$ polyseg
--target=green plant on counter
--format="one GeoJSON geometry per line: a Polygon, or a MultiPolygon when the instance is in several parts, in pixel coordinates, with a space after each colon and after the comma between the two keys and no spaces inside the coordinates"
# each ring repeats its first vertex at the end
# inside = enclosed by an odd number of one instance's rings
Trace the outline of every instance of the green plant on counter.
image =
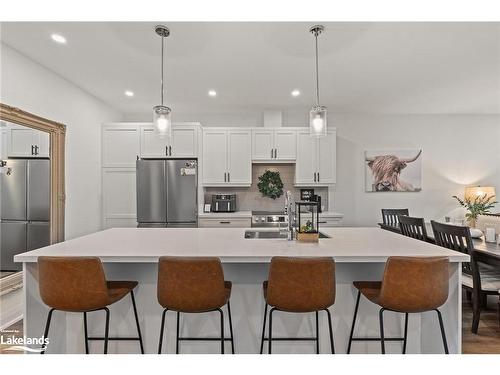
{"type": "Polygon", "coordinates": [[[465,217],[470,224],[474,227],[478,216],[484,214],[490,213],[490,211],[498,201],[494,201],[495,196],[491,196],[481,195],[483,196],[478,196],[472,200],[473,199],[467,198],[462,200],[457,196],[452,196],[457,200],[461,206],[466,208],[468,212],[465,215],[465,217]]]}
{"type": "Polygon", "coordinates": [[[259,181],[257,185],[259,191],[263,196],[275,199],[279,197],[283,194],[283,189],[284,185],[281,179],[279,171],[271,171],[267,170],[259,177],[259,181]]]}
{"type": "Polygon", "coordinates": [[[312,223],[309,219],[304,226],[303,224],[300,228],[300,232],[305,233],[315,232],[313,226],[312,227],[312,223]]]}

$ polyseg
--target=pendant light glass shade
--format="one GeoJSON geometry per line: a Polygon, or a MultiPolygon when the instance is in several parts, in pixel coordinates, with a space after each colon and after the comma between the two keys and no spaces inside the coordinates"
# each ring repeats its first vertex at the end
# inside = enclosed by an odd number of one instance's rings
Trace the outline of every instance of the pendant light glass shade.
{"type": "Polygon", "coordinates": [[[163,138],[171,139],[172,133],[171,110],[170,108],[162,105],[158,105],[153,108],[153,124],[156,131],[160,139],[165,139],[163,138]]]}
{"type": "Polygon", "coordinates": [[[318,50],[318,36],[324,31],[324,27],[321,25],[316,25],[311,27],[309,31],[314,35],[315,39],[315,53],[316,87],[316,104],[311,109],[309,114],[310,120],[310,135],[317,138],[327,136],[327,108],[320,105],[319,75],[318,50]]]}
{"type": "Polygon", "coordinates": [[[310,135],[314,137],[322,137],[327,135],[327,108],[323,106],[313,106],[310,112],[310,135]]]}

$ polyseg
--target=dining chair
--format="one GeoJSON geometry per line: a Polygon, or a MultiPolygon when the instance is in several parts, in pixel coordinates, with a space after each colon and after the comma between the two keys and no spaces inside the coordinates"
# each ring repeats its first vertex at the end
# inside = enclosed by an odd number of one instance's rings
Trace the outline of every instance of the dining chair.
{"type": "Polygon", "coordinates": [[[462,286],[467,292],[472,293],[473,314],[473,318],[471,331],[477,335],[478,330],[480,315],[483,302],[489,295],[498,295],[500,288],[500,270],[491,266],[485,264],[479,263],[474,255],[474,245],[471,236],[469,227],[445,224],[431,221],[433,231],[436,244],[440,246],[470,255],[471,262],[462,262],[462,286]]]}
{"type": "Polygon", "coordinates": [[[409,210],[407,209],[382,209],[382,217],[383,223],[384,225],[397,227],[399,222],[398,220],[398,216],[409,216],[409,210]]]}
{"type": "Polygon", "coordinates": [[[423,218],[419,218],[402,215],[398,216],[399,225],[402,235],[427,242],[428,241],[428,237],[425,222],[423,218]]]}

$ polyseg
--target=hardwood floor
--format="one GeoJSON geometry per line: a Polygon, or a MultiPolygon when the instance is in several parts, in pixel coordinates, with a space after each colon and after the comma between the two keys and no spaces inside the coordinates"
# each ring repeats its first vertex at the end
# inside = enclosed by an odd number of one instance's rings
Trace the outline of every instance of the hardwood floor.
{"type": "Polygon", "coordinates": [[[468,301],[463,297],[462,342],[462,352],[465,354],[500,354],[500,327],[498,317],[498,313],[497,298],[490,298],[487,310],[481,312],[481,317],[479,327],[478,334],[473,334],[471,331],[472,319],[472,307],[468,301]]]}
{"type": "MultiPolygon", "coordinates": [[[[472,322],[472,309],[470,303],[464,299],[463,308],[463,325],[462,332],[463,354],[500,354],[500,327],[498,319],[498,312],[496,299],[491,299],[487,310],[481,313],[481,317],[478,334],[472,334],[470,330],[472,322]]],[[[16,336],[21,337],[23,327],[22,320],[9,328],[16,336]]],[[[0,345],[0,353],[7,354],[20,352],[6,352],[0,345]]]]}

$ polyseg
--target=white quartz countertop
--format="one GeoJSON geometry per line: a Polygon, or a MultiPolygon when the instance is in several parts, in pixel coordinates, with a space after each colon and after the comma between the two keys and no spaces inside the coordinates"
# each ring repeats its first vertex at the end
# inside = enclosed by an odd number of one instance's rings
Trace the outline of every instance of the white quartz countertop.
{"type": "Polygon", "coordinates": [[[16,255],[14,259],[17,262],[36,262],[38,256],[97,256],[104,262],[127,263],[146,263],[157,262],[160,256],[218,256],[225,263],[266,263],[274,256],[331,256],[338,262],[363,262],[367,263],[385,262],[388,256],[446,256],[453,262],[469,261],[469,256],[434,245],[406,237],[399,234],[377,228],[356,228],[341,227],[337,228],[324,228],[320,231],[332,237],[328,239],[320,239],[318,243],[305,243],[280,239],[244,239],[245,228],[115,228],[102,231],[28,252],[16,255]]]}

